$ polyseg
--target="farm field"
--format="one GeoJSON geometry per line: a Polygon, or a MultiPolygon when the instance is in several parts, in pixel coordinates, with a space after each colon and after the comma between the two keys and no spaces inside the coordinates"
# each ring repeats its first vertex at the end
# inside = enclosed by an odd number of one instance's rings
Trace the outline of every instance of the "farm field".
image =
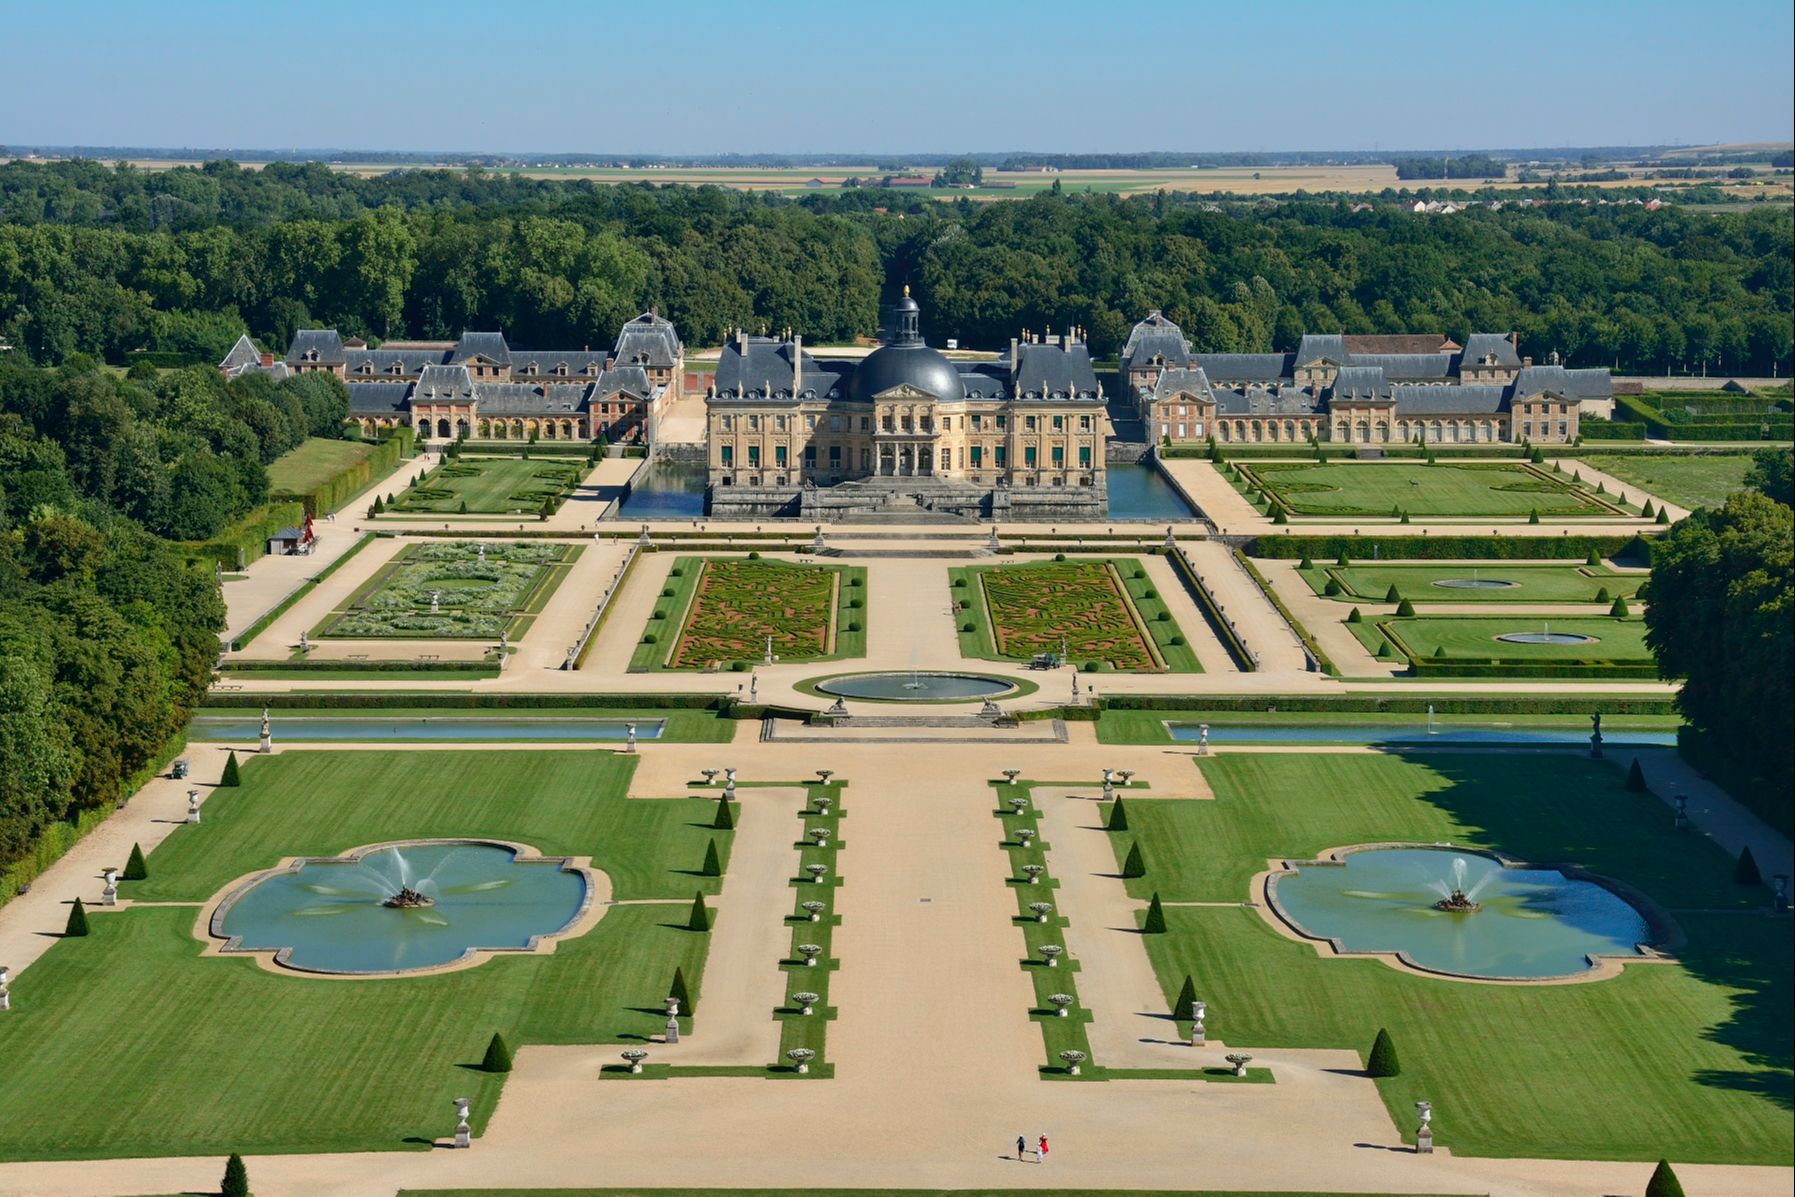
{"type": "Polygon", "coordinates": [[[502,634],[521,636],[579,557],[584,546],[547,543],[440,541],[408,545],[349,596],[311,633],[318,637],[407,639],[496,638],[502,634]]]}
{"type": "Polygon", "coordinates": [[[1402,1075],[1376,1082],[1397,1125],[1412,1123],[1413,1100],[1426,1097],[1457,1116],[1441,1126],[1439,1142],[1464,1155],[1790,1162],[1788,1009],[1792,974],[1789,937],[1757,913],[1764,891],[1733,885],[1727,854],[1677,832],[1656,796],[1626,792],[1620,770],[1568,754],[1424,753],[1225,754],[1199,763],[1216,797],[1212,802],[1155,801],[1145,794],[1126,797],[1128,829],[1109,836],[1118,862],[1139,843],[1146,875],[1126,883],[1134,896],[1213,905],[1165,907],[1167,933],[1143,937],[1168,1003],[1188,974],[1209,1006],[1208,1033],[1229,1043],[1368,1049],[1378,1028],[1388,1028],[1400,1052],[1402,1075]],[[1688,939],[1669,964],[1630,964],[1617,976],[1585,984],[1469,984],[1400,971],[1378,960],[1329,957],[1272,929],[1259,911],[1238,906],[1268,859],[1307,859],[1328,848],[1386,840],[1484,847],[1527,861],[1576,863],[1630,885],[1672,910],[1688,939]]]}
{"type": "Polygon", "coordinates": [[[435,468],[397,496],[389,511],[398,513],[467,514],[538,514],[546,501],[557,506],[585,474],[585,464],[550,458],[480,458],[463,456],[435,468]]]}
{"type": "Polygon", "coordinates": [[[1138,563],[1127,559],[1081,559],[1017,565],[960,567],[949,572],[963,655],[993,660],[1028,660],[1038,653],[1060,653],[1063,644],[1071,662],[1086,672],[1100,670],[1201,672],[1201,667],[1165,602],[1138,563]]]}
{"type": "Polygon", "coordinates": [[[785,661],[818,661],[865,655],[865,567],[810,565],[758,558],[677,558],[631,660],[631,670],[655,668],[694,669],[738,662],[752,664],[764,660],[769,635],[774,655],[785,661]]]}
{"type": "Polygon", "coordinates": [[[1721,506],[1729,494],[1740,489],[1752,460],[1748,454],[1665,456],[1637,454],[1600,454],[1578,453],[1577,460],[1680,506],[1692,509],[1721,506]]]}
{"type": "Polygon", "coordinates": [[[13,984],[15,1007],[0,1024],[0,1044],[13,1082],[0,1091],[0,1156],[8,1159],[310,1151],[428,1150],[452,1096],[473,1096],[478,1129],[495,1105],[504,1078],[473,1069],[495,1029],[512,1043],[612,1043],[657,1032],[668,981],[677,966],[700,995],[707,938],[682,929],[693,891],[716,892],[717,880],[694,875],[712,839],[727,854],[733,835],[711,828],[715,796],[625,800],[634,759],[610,753],[544,751],[430,754],[310,751],[249,760],[240,787],[213,794],[203,825],[184,827],[148,857],[149,880],[125,885],[127,897],[186,905],[146,906],[95,916],[90,937],[61,942],[13,984]],[[501,839],[525,843],[547,854],[589,855],[610,878],[618,899],[666,899],[672,904],[612,906],[587,933],[563,940],[552,954],[495,958],[463,971],[390,980],[344,981],[272,973],[247,958],[200,957],[193,931],[201,903],[233,879],[292,855],[331,855],[359,845],[413,837],[501,839]]]}
{"type": "Polygon", "coordinates": [[[1386,602],[1391,586],[1412,603],[1592,603],[1633,596],[1646,581],[1645,572],[1619,573],[1607,567],[1565,564],[1541,565],[1496,561],[1457,565],[1352,563],[1345,567],[1318,562],[1312,569],[1298,571],[1316,594],[1343,602],[1386,602]],[[1441,582],[1478,582],[1488,588],[1443,586],[1441,582]],[[1339,594],[1327,594],[1329,581],[1338,583],[1339,594]]]}
{"type": "Polygon", "coordinates": [[[1238,463],[1239,473],[1266,486],[1299,517],[1387,517],[1404,512],[1413,517],[1524,517],[1536,510],[1543,516],[1597,516],[1611,513],[1609,507],[1570,482],[1558,480],[1544,471],[1520,463],[1418,464],[1401,462],[1309,463],[1238,463]]]}

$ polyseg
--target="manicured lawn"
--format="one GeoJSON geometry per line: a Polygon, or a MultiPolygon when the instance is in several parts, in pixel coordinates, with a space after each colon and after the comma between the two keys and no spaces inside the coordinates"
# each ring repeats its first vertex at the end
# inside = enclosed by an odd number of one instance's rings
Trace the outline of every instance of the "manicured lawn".
{"type": "Polygon", "coordinates": [[[1388,517],[1395,511],[1415,516],[1526,516],[1535,509],[1543,516],[1595,516],[1607,513],[1607,508],[1569,482],[1555,479],[1544,471],[1522,463],[1468,464],[1385,462],[1276,463],[1257,462],[1238,465],[1243,472],[1257,478],[1282,498],[1297,515],[1324,517],[1388,517]]]}
{"type": "Polygon", "coordinates": [[[1118,861],[1139,840],[1148,875],[1127,885],[1139,897],[1157,890],[1165,901],[1240,901],[1269,858],[1307,858],[1328,847],[1383,840],[1443,841],[1490,848],[1537,862],[1574,862],[1633,885],[1668,908],[1690,939],[1672,964],[1629,965],[1619,976],[1583,985],[1500,985],[1453,982],[1398,971],[1379,961],[1326,957],[1273,931],[1256,909],[1168,906],[1168,934],[1144,938],[1169,1001],[1188,973],[1209,1005],[1209,1033],[1231,1044],[1368,1049],[1378,1027],[1388,1027],[1399,1049],[1404,1074],[1378,1084],[1398,1126],[1412,1127],[1414,1099],[1436,1103],[1438,1142],[1465,1154],[1787,1164],[1791,1162],[1791,944],[1786,928],[1756,913],[1767,892],[1731,884],[1732,861],[1707,841],[1672,830],[1668,809],[1653,796],[1626,793],[1620,769],[1567,754],[1429,753],[1410,754],[1233,754],[1202,761],[1215,802],[1126,800],[1130,830],[1110,836],[1118,861]]]}
{"type": "Polygon", "coordinates": [[[1429,616],[1381,620],[1377,623],[1418,656],[1532,662],[1601,660],[1610,661],[1651,662],[1652,656],[1644,641],[1645,627],[1643,620],[1590,616],[1544,617],[1533,615],[1503,616],[1429,616]],[[1496,640],[1497,635],[1543,631],[1588,635],[1592,641],[1569,644],[1531,644],[1496,640]]]}
{"type": "Polygon", "coordinates": [[[339,440],[312,437],[307,439],[294,449],[275,459],[267,468],[270,494],[307,494],[373,455],[378,446],[370,442],[339,440]]]}
{"type": "Polygon", "coordinates": [[[680,557],[675,561],[630,662],[631,671],[660,667],[694,669],[730,662],[758,663],[764,659],[769,635],[773,653],[783,661],[818,661],[864,656],[867,618],[865,567],[800,564],[768,559],[680,557]]]}
{"type": "MultiPolygon", "coordinates": [[[[1256,711],[1181,709],[1149,709],[1105,710],[1094,726],[1099,743],[1124,744],[1173,744],[1164,724],[1168,722],[1186,724],[1209,723],[1213,729],[1259,725],[1296,725],[1410,728],[1427,723],[1425,712],[1291,711],[1256,711]]],[[[1588,716],[1581,714],[1534,714],[1518,713],[1435,713],[1434,724],[1462,728],[1513,728],[1589,729],[1588,716]]],[[[1682,722],[1680,716],[1607,714],[1604,718],[1604,731],[1674,731],[1682,722]]]]}
{"type": "MultiPolygon", "coordinates": [[[[543,720],[594,718],[614,720],[659,721],[665,726],[655,743],[729,743],[737,725],[712,710],[688,708],[550,707],[380,707],[281,707],[274,714],[276,735],[281,721],[294,718],[341,719],[422,719],[543,720]]],[[[259,718],[260,706],[204,707],[195,714],[211,717],[259,718]]],[[[392,674],[367,674],[371,677],[391,679],[392,674]]],[[[464,681],[470,674],[460,673],[451,675],[464,681]]],[[[304,674],[314,680],[318,674],[304,674]]],[[[406,673],[407,680],[417,675],[406,673]]],[[[272,676],[284,676],[277,670],[272,676]]],[[[259,672],[256,677],[270,676],[259,672]]]]}
{"type": "Polygon", "coordinates": [[[492,543],[443,541],[408,545],[345,600],[311,632],[317,637],[409,639],[496,638],[502,633],[520,637],[576,562],[584,546],[547,543],[492,543]]]}
{"type": "Polygon", "coordinates": [[[1742,487],[1744,477],[1751,464],[1751,457],[1745,454],[1672,456],[1578,454],[1576,460],[1639,487],[1658,497],[1687,508],[1719,507],[1728,495],[1742,487]]]}
{"type": "Polygon", "coordinates": [[[200,826],[183,827],[149,856],[150,879],[125,885],[127,898],[198,903],[236,877],[292,854],[333,854],[355,845],[406,837],[496,837],[524,842],[547,853],[590,855],[612,878],[618,899],[667,898],[671,905],[610,906],[592,931],[563,941],[552,955],[498,958],[457,973],[359,982],[270,973],[248,958],[199,958],[195,905],[149,906],[95,915],[90,937],[58,944],[13,983],[14,1008],[0,1023],[0,1049],[10,1080],[0,1090],[0,1159],[425,1148],[442,1131],[451,1096],[473,1096],[477,1131],[497,1101],[501,1079],[472,1070],[494,1029],[513,1044],[610,1044],[654,1033],[665,1020],[660,1007],[675,966],[699,988],[707,939],[682,929],[692,893],[718,884],[695,875],[711,838],[727,853],[732,834],[710,829],[714,797],[631,800],[622,797],[635,760],[603,752],[401,752],[304,752],[250,760],[240,788],[215,791],[200,826]]]}
{"type": "Polygon", "coordinates": [[[1384,602],[1392,584],[1413,603],[1530,603],[1541,602],[1592,603],[1635,594],[1648,575],[1641,573],[1618,574],[1604,566],[1561,565],[1532,565],[1490,561],[1470,565],[1382,564],[1359,561],[1344,567],[1322,562],[1299,573],[1318,595],[1325,595],[1328,580],[1340,582],[1341,594],[1330,596],[1344,602],[1384,602]],[[1471,581],[1508,583],[1512,585],[1487,588],[1441,587],[1440,581],[1471,581]]]}
{"type": "Polygon", "coordinates": [[[1063,645],[1072,663],[1085,670],[1201,672],[1201,667],[1164,600],[1138,561],[1102,558],[997,566],[955,567],[949,572],[962,655],[991,660],[1027,660],[1039,653],[1060,654],[1063,645]]]}
{"type": "Polygon", "coordinates": [[[480,458],[463,456],[431,470],[413,486],[398,494],[389,510],[400,513],[537,514],[546,499],[558,505],[587,472],[583,460],[508,457],[480,458]]]}

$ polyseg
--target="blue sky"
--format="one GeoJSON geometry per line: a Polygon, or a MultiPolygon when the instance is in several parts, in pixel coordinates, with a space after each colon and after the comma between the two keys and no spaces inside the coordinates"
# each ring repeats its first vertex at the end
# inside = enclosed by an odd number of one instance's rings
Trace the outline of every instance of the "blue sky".
{"type": "Polygon", "coordinates": [[[544,0],[314,0],[296,6],[257,0],[0,0],[0,144],[561,151],[649,153],[1008,150],[1479,148],[1790,139],[1795,99],[1790,1],[1382,0],[1107,3],[899,0],[880,3],[544,0]]]}

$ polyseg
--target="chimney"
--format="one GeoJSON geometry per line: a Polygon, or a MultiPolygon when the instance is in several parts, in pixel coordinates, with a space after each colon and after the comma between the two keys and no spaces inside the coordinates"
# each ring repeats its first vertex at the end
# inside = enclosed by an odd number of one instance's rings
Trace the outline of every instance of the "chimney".
{"type": "Polygon", "coordinates": [[[802,389],[802,354],[803,350],[801,334],[793,334],[791,339],[792,349],[792,391],[795,397],[802,389]]]}
{"type": "Polygon", "coordinates": [[[260,364],[263,369],[271,368],[274,363],[274,354],[268,350],[260,353],[259,358],[260,364]]]}
{"type": "Polygon", "coordinates": [[[1510,339],[1512,347],[1518,350],[1518,331],[1511,331],[1510,339]]]}
{"type": "Polygon", "coordinates": [[[1018,339],[1013,336],[1010,340],[1009,365],[1012,372],[1017,368],[1019,357],[1018,339]]]}
{"type": "Polygon", "coordinates": [[[1522,364],[1523,368],[1529,368],[1533,366],[1533,358],[1530,356],[1524,356],[1522,359],[1522,364]]]}

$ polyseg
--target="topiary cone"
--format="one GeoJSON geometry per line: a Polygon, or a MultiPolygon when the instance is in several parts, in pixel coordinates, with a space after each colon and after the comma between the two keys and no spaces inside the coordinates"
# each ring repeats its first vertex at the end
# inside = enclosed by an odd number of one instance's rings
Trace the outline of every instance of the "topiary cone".
{"type": "Polygon", "coordinates": [[[1754,887],[1762,884],[1762,876],[1749,845],[1745,845],[1741,851],[1733,875],[1734,884],[1754,887]]]}
{"type": "Polygon", "coordinates": [[[77,897],[71,907],[64,933],[64,937],[86,937],[90,932],[88,918],[81,899],[77,897]]]}
{"type": "Polygon", "coordinates": [[[1403,597],[1400,592],[1397,586],[1393,582],[1388,589],[1384,601],[1393,604],[1401,602],[1403,597]]]}
{"type": "Polygon", "coordinates": [[[1128,830],[1128,821],[1122,798],[1117,798],[1112,807],[1106,826],[1110,832],[1128,830]]]}
{"type": "Polygon", "coordinates": [[[1184,977],[1180,991],[1172,1009],[1172,1017],[1179,1021],[1191,1021],[1194,1017],[1194,1006],[1196,995],[1192,978],[1188,974],[1184,977]]]}
{"type": "Polygon", "coordinates": [[[714,830],[734,830],[734,816],[726,796],[719,796],[716,813],[712,825],[714,830]]]}
{"type": "Polygon", "coordinates": [[[227,761],[220,779],[219,786],[240,786],[240,769],[234,750],[231,750],[227,757],[227,761]]]}
{"type": "Polygon", "coordinates": [[[711,916],[705,904],[703,893],[696,894],[691,909],[688,922],[688,929],[692,931],[705,932],[711,928],[711,916]]]}
{"type": "Polygon", "coordinates": [[[1677,1177],[1666,1159],[1660,1159],[1645,1189],[1645,1197],[1685,1197],[1684,1191],[1677,1177]]]}
{"type": "Polygon", "coordinates": [[[722,876],[722,867],[716,841],[713,839],[709,841],[701,871],[703,876],[712,877],[722,876]]]}
{"type": "Polygon", "coordinates": [[[147,864],[141,848],[139,844],[134,843],[126,864],[121,873],[121,879],[128,881],[135,881],[147,879],[147,864]]]}
{"type": "Polygon", "coordinates": [[[481,1070],[490,1073],[509,1073],[513,1066],[512,1052],[501,1033],[495,1032],[490,1040],[481,1064],[481,1070]]]}
{"type": "Polygon", "coordinates": [[[1632,761],[1625,782],[1625,788],[1628,792],[1639,793],[1646,792],[1648,788],[1638,759],[1636,756],[1632,761]]]}
{"type": "Polygon", "coordinates": [[[246,1168],[242,1156],[233,1152],[228,1158],[221,1185],[221,1197],[251,1197],[246,1168]]]}
{"type": "Polygon", "coordinates": [[[1145,872],[1144,858],[1137,840],[1131,847],[1123,865],[1122,872],[1122,878],[1136,878],[1143,877],[1145,872]]]}
{"type": "Polygon", "coordinates": [[[691,996],[687,983],[683,975],[683,968],[677,966],[671,983],[670,983],[667,997],[677,1000],[679,1010],[684,1014],[689,1016],[695,1013],[695,1003],[691,996]]]}
{"type": "Polygon", "coordinates": [[[1143,921],[1142,934],[1162,934],[1166,932],[1166,925],[1159,893],[1153,892],[1143,921]]]}
{"type": "Polygon", "coordinates": [[[1373,1078],[1394,1077],[1400,1075],[1400,1067],[1396,1050],[1387,1029],[1380,1028],[1376,1035],[1367,1060],[1366,1073],[1373,1078]]]}

